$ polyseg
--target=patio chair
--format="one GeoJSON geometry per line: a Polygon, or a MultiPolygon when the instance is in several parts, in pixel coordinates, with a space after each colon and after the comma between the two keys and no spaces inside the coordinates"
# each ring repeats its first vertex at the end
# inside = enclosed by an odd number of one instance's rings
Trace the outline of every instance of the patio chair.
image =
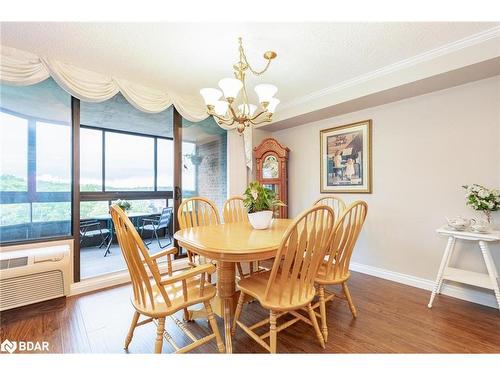
{"type": "Polygon", "coordinates": [[[156,215],[156,217],[142,218],[142,224],[139,228],[142,239],[144,230],[152,232],[150,241],[148,242],[144,241],[146,246],[150,245],[153,241],[154,236],[158,242],[158,246],[162,249],[172,244],[172,240],[169,232],[169,228],[171,220],[173,210],[171,207],[163,208],[161,215],[156,215]],[[158,233],[160,229],[165,229],[165,238],[169,237],[168,238],[169,242],[162,246],[160,240],[158,233]]]}
{"type": "Polygon", "coordinates": [[[109,239],[110,235],[110,230],[106,228],[101,228],[101,223],[97,220],[84,220],[80,222],[80,248],[86,238],[90,238],[98,236],[102,239],[98,247],[100,248],[107,244],[107,240],[109,239]]]}

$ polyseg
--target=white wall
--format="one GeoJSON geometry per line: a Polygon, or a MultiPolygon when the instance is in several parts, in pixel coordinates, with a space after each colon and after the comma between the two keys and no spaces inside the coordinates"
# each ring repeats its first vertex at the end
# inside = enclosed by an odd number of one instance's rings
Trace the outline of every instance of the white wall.
{"type": "MultiPolygon", "coordinates": [[[[464,192],[460,185],[476,183],[500,189],[500,76],[328,119],[276,132],[271,135],[291,149],[289,168],[289,212],[294,216],[306,208],[320,195],[320,169],[319,130],[368,119],[373,119],[373,194],[340,194],[348,202],[358,199],[366,200],[369,205],[368,217],[353,257],[354,262],[427,279],[435,279],[446,241],[435,233],[435,229],[443,225],[447,216],[463,215],[467,217],[477,216],[475,212],[465,206],[464,192]]],[[[452,261],[462,267],[476,271],[486,271],[480,253],[475,247],[458,243],[459,250],[452,261]]],[[[500,245],[492,245],[492,251],[498,268],[500,264],[500,245]]],[[[495,212],[494,219],[498,227],[500,223],[500,215],[495,212]]]]}

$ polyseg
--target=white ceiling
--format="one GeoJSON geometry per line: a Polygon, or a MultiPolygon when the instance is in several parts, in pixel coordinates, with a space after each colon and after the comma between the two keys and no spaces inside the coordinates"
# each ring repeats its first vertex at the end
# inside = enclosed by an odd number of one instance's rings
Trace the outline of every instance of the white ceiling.
{"type": "Polygon", "coordinates": [[[279,53],[268,73],[261,78],[251,78],[250,83],[271,82],[279,87],[278,97],[285,103],[297,98],[375,70],[493,27],[500,23],[414,23],[287,23],[265,24],[251,23],[229,24],[191,23],[1,23],[1,44],[74,64],[87,69],[111,75],[167,91],[197,96],[200,87],[215,86],[220,78],[231,75],[231,67],[237,58],[237,36],[243,36],[249,61],[258,69],[263,66],[262,52],[271,49],[279,53]]]}

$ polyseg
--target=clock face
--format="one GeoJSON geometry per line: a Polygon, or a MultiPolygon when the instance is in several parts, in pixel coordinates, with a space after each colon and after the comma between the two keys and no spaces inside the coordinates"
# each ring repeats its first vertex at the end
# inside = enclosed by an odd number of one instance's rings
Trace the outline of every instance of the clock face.
{"type": "Polygon", "coordinates": [[[272,155],[268,155],[264,160],[262,166],[262,177],[266,179],[271,179],[278,178],[279,176],[279,164],[277,159],[276,156],[272,155]]]}

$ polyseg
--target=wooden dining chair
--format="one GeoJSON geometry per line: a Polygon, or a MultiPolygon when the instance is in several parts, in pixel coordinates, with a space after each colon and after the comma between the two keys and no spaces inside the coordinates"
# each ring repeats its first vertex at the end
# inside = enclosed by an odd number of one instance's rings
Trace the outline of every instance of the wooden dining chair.
{"type": "Polygon", "coordinates": [[[343,199],[336,195],[327,195],[321,197],[314,202],[313,205],[326,205],[330,207],[334,210],[335,216],[336,219],[340,218],[341,214],[342,214],[346,207],[346,203],[343,199]]]}
{"type": "Polygon", "coordinates": [[[215,287],[205,282],[207,275],[215,272],[215,266],[209,264],[198,266],[176,274],[172,273],[172,257],[177,253],[177,249],[173,247],[165,249],[151,256],[136,229],[122,209],[115,205],[111,205],[110,211],[120,247],[128,269],[132,283],[133,293],[131,301],[135,310],[132,322],[124,344],[127,351],[136,327],[152,322],[157,324],[155,347],[155,353],[161,353],[164,338],[170,343],[177,353],[185,353],[215,338],[219,351],[224,352],[224,347],[210,303],[216,292],[215,287]],[[213,333],[200,339],[196,338],[186,325],[174,316],[175,313],[195,304],[203,304],[213,333]],[[193,342],[183,347],[179,348],[165,329],[165,323],[166,317],[170,317],[174,322],[193,342]],[[167,257],[168,267],[167,276],[161,276],[157,262],[162,257],[167,257]],[[144,320],[138,321],[141,315],[147,316],[144,320]]]}
{"type": "Polygon", "coordinates": [[[226,200],[223,206],[223,217],[224,223],[244,222],[248,222],[248,215],[247,210],[244,205],[244,196],[232,196],[226,200]]]}
{"type": "MultiPolygon", "coordinates": [[[[201,197],[193,197],[184,200],[179,206],[177,215],[179,226],[181,230],[194,227],[220,224],[220,218],[219,213],[214,202],[208,199],[201,197]]],[[[197,255],[187,251],[189,262],[191,266],[196,266],[196,258],[198,258],[198,262],[205,263],[206,259],[197,255]]]]}
{"type": "MultiPolygon", "coordinates": [[[[248,217],[248,213],[243,203],[245,198],[241,196],[232,196],[226,200],[223,206],[223,217],[224,223],[249,222],[248,217]]],[[[249,262],[248,265],[249,273],[244,273],[241,263],[236,263],[239,275],[242,278],[253,274],[253,273],[261,271],[260,262],[256,261],[257,262],[249,262]]]]}
{"type": "Polygon", "coordinates": [[[334,225],[334,211],[329,207],[324,205],[312,207],[297,217],[285,233],[279,247],[271,270],[241,279],[238,284],[240,290],[240,294],[233,322],[232,332],[234,336],[237,326],[241,327],[249,336],[266,349],[272,353],[276,353],[277,347],[277,333],[301,320],[314,328],[318,340],[324,349],[325,343],[311,304],[316,292],[314,282],[318,269],[330,243],[334,225]],[[263,307],[270,310],[270,317],[248,327],[239,320],[245,300],[247,294],[258,300],[263,307]],[[278,326],[276,320],[289,312],[294,318],[278,326]],[[270,330],[262,335],[257,334],[254,330],[269,323],[270,330]],[[298,312],[303,306],[308,310],[309,318],[298,312]],[[269,344],[263,340],[269,336],[269,344]]]}
{"type": "Polygon", "coordinates": [[[315,310],[319,305],[322,327],[323,338],[327,341],[328,335],[326,312],[326,303],[334,298],[335,294],[327,292],[325,287],[328,285],[341,285],[353,317],[357,318],[357,312],[352,299],[347,283],[350,277],[349,266],[354,247],[361,231],[364,222],[366,218],[368,207],[367,203],[363,201],[356,201],[347,207],[341,216],[337,219],[330,248],[318,271],[315,281],[318,286],[317,291],[318,291],[319,301],[313,307],[315,310]]]}

